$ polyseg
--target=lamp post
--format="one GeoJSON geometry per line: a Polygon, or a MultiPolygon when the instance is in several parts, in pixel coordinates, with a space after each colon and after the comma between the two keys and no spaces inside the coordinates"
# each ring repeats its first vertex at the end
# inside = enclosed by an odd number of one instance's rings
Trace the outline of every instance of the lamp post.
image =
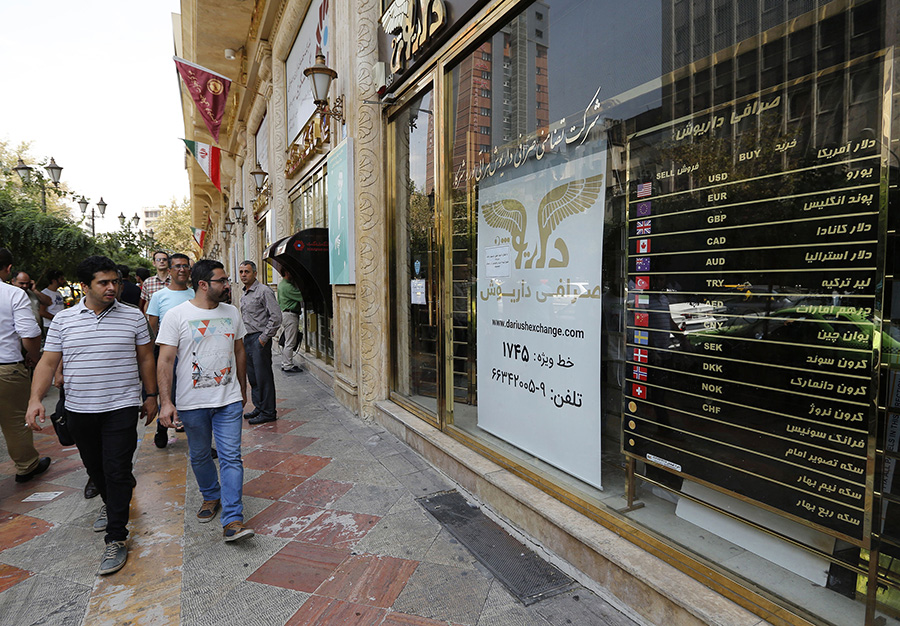
{"type": "MultiPolygon", "coordinates": [[[[137,213],[130,220],[131,224],[136,228],[139,224],[140,218],[137,213]]],[[[125,227],[127,219],[123,211],[118,218],[121,226],[125,227]]]]}
{"type": "Polygon", "coordinates": [[[303,70],[304,75],[311,78],[314,103],[322,118],[330,116],[344,124],[343,95],[335,98],[333,107],[328,106],[328,93],[331,83],[338,76],[336,71],[326,66],[324,54],[318,51],[316,55],[316,64],[303,70]]]}
{"type": "MultiPolygon", "coordinates": [[[[89,202],[83,195],[78,202],[83,216],[86,215],[87,209],[89,202]]],[[[96,205],[101,217],[105,214],[107,203],[104,202],[102,196],[96,205]]],[[[90,213],[91,219],[91,231],[92,237],[96,237],[95,230],[95,220],[96,216],[93,206],[90,213]]]]}
{"type": "MultiPolygon", "coordinates": [[[[14,169],[24,184],[30,184],[32,175],[34,168],[28,166],[19,156],[17,165],[14,169]]],[[[52,183],[58,190],[62,167],[58,165],[52,156],[49,164],[44,167],[50,177],[52,183]]],[[[41,190],[41,196],[42,212],[46,213],[46,185],[44,177],[38,172],[37,177],[41,190]]]]}

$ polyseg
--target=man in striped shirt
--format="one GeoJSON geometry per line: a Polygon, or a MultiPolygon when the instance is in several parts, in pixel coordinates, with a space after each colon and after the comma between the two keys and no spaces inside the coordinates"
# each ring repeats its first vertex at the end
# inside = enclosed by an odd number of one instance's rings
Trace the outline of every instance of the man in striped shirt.
{"type": "Polygon", "coordinates": [[[46,417],[42,402],[61,360],[66,382],[66,405],[69,427],[89,476],[100,491],[104,504],[93,528],[96,532],[106,531],[106,547],[98,574],[110,574],[122,568],[127,557],[127,525],[133,486],[132,462],[137,440],[137,423],[139,411],[148,424],[156,416],[158,391],[152,345],[145,319],[138,309],[117,302],[115,295],[120,280],[116,265],[108,257],[92,256],[80,263],[76,271],[85,296],[78,304],[57,314],[51,322],[44,348],[44,353],[35,370],[26,420],[32,429],[41,430],[46,417]],[[148,398],[141,404],[142,381],[148,398]]]}

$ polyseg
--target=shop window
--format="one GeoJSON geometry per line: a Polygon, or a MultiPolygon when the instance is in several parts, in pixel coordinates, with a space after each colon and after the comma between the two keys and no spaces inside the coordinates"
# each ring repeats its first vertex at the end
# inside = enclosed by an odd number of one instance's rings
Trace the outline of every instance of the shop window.
{"type": "Polygon", "coordinates": [[[416,97],[391,122],[395,154],[393,227],[395,244],[392,284],[394,355],[392,362],[392,389],[401,401],[411,402],[434,414],[436,410],[438,375],[438,317],[436,283],[439,270],[437,264],[437,240],[435,204],[433,139],[434,135],[432,95],[430,91],[416,97]]]}

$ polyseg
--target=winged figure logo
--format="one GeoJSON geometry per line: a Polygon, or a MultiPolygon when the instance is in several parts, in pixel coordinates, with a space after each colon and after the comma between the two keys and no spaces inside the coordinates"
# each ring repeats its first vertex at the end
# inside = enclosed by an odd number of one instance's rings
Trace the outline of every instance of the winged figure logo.
{"type": "Polygon", "coordinates": [[[392,0],[380,21],[385,33],[395,36],[392,45],[391,71],[396,73],[400,71],[416,52],[446,21],[446,9],[442,0],[392,0]]]}
{"type": "MultiPolygon", "coordinates": [[[[595,204],[603,190],[603,173],[591,177],[572,181],[556,187],[546,194],[540,202],[537,214],[540,241],[531,252],[527,253],[528,243],[525,237],[527,225],[527,212],[523,204],[513,199],[505,199],[485,204],[481,210],[485,221],[489,226],[509,231],[511,238],[511,245],[516,252],[515,267],[521,270],[523,257],[526,257],[525,268],[543,268],[547,262],[548,244],[550,236],[563,220],[571,216],[584,212],[595,204]]],[[[554,243],[554,248],[561,254],[560,258],[550,258],[549,267],[554,268],[567,267],[569,262],[569,251],[563,238],[557,238],[554,243]]]]}

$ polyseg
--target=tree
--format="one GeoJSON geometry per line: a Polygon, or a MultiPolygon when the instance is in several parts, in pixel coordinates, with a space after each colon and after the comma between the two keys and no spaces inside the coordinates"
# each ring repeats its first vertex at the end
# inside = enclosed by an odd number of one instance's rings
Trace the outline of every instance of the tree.
{"type": "Polygon", "coordinates": [[[158,247],[173,252],[181,252],[196,260],[197,257],[197,247],[194,241],[191,229],[192,222],[191,207],[188,199],[184,198],[179,202],[173,198],[168,206],[160,205],[161,215],[153,222],[154,238],[158,247]]]}
{"type": "Polygon", "coordinates": [[[0,186],[11,194],[25,200],[29,200],[41,207],[41,179],[44,184],[47,213],[69,218],[72,216],[70,208],[61,200],[67,196],[75,196],[67,187],[66,182],[60,182],[59,187],[55,187],[49,179],[44,168],[49,162],[49,158],[45,158],[39,161],[29,154],[30,143],[24,142],[13,150],[6,141],[0,141],[0,186]],[[31,182],[26,184],[14,170],[19,158],[32,167],[31,182]]]}

